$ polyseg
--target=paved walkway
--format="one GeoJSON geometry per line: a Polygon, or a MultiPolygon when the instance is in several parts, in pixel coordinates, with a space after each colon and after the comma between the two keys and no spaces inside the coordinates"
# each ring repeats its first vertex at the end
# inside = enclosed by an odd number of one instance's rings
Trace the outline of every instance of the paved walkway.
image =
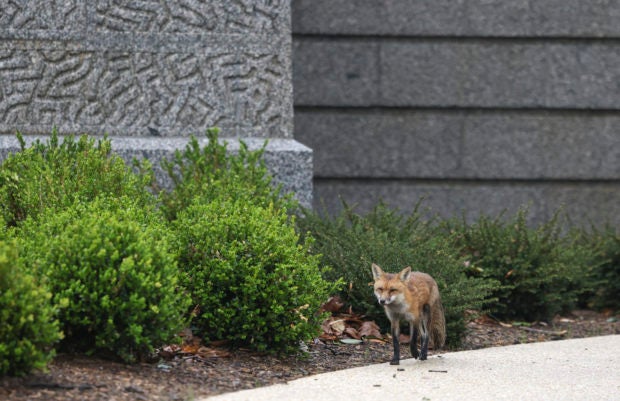
{"type": "Polygon", "coordinates": [[[428,361],[402,360],[400,366],[392,366],[386,363],[306,377],[283,384],[209,397],[208,401],[260,401],[264,400],[351,401],[389,401],[406,400],[411,401],[496,400],[575,400],[620,401],[620,335],[528,344],[449,353],[429,357],[428,361]]]}

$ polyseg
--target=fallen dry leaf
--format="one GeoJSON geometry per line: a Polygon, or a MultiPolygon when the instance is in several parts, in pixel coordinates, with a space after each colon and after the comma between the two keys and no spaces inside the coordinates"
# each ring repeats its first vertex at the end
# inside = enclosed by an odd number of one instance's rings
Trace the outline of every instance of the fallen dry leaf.
{"type": "Polygon", "coordinates": [[[475,319],[472,321],[478,324],[495,325],[497,324],[497,321],[487,315],[483,315],[479,316],[475,319]]]}
{"type": "Polygon", "coordinates": [[[335,335],[340,335],[345,331],[346,327],[345,322],[343,319],[339,319],[331,322],[329,324],[332,330],[335,335]]]}
{"type": "Polygon", "coordinates": [[[171,359],[181,351],[181,347],[179,345],[175,344],[171,344],[171,345],[164,346],[158,353],[159,356],[165,359],[171,359]]]}
{"type": "Polygon", "coordinates": [[[326,302],[321,306],[320,311],[324,311],[332,313],[337,313],[344,305],[344,304],[339,296],[333,296],[329,298],[327,302],[326,302]]]}
{"type": "Polygon", "coordinates": [[[373,321],[367,321],[363,322],[359,329],[359,333],[361,337],[369,337],[380,338],[382,337],[379,326],[373,321]]]}
{"type": "Polygon", "coordinates": [[[198,350],[196,354],[204,358],[227,358],[231,356],[230,352],[224,349],[218,348],[214,348],[203,346],[198,349],[198,350]]]}
{"type": "Polygon", "coordinates": [[[181,352],[187,354],[196,354],[201,347],[201,345],[199,344],[183,344],[181,348],[181,352]]]}
{"type": "MultiPolygon", "coordinates": [[[[358,339],[368,339],[375,338],[380,339],[382,343],[386,339],[381,333],[379,326],[373,321],[364,320],[364,316],[353,312],[350,306],[346,313],[334,313],[322,322],[321,326],[322,332],[318,339],[325,341],[337,341],[345,338],[358,339]]],[[[340,305],[341,301],[339,298],[333,297],[323,306],[329,309],[333,307],[341,309],[340,305]]]]}
{"type": "Polygon", "coordinates": [[[346,327],[344,331],[344,335],[345,334],[352,338],[357,340],[361,339],[361,336],[355,328],[351,327],[346,327]]]}

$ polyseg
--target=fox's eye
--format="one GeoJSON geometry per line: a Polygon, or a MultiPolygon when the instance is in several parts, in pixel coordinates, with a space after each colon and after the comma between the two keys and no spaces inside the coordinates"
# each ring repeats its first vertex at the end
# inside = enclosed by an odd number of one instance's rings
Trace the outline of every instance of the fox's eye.
{"type": "Polygon", "coordinates": [[[382,292],[383,290],[384,289],[380,287],[376,289],[378,290],[376,291],[382,292]]]}
{"type": "Polygon", "coordinates": [[[389,291],[391,293],[396,292],[396,289],[394,288],[390,288],[389,291]]]}

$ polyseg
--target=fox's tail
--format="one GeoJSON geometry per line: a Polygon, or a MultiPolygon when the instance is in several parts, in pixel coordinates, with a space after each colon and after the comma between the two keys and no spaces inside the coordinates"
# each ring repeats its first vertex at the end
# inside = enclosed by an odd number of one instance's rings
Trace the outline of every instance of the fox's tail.
{"type": "Polygon", "coordinates": [[[444,311],[442,303],[440,298],[437,298],[434,303],[431,307],[431,322],[430,335],[433,345],[434,349],[439,349],[443,347],[445,343],[446,337],[446,332],[444,311]]]}

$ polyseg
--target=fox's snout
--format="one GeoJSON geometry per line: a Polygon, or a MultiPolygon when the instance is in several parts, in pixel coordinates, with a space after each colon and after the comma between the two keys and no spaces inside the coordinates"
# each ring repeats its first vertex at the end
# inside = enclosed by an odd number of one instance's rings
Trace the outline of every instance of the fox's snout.
{"type": "Polygon", "coordinates": [[[380,305],[387,305],[393,302],[394,298],[395,297],[384,298],[378,295],[377,294],[377,298],[380,305]]]}

